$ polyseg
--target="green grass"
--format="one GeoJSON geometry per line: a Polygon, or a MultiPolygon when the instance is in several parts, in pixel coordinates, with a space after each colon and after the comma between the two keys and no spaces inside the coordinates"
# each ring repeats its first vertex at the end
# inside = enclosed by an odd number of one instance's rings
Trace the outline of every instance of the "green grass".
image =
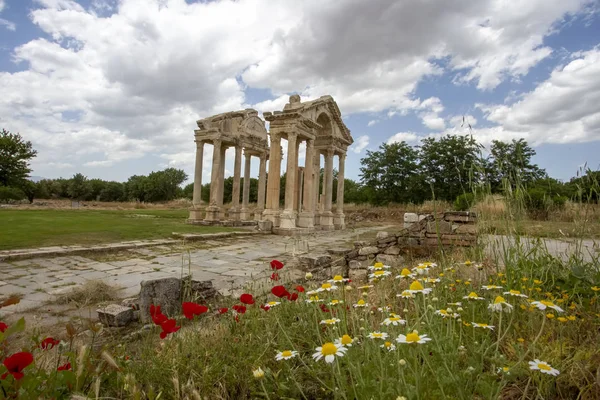
{"type": "Polygon", "coordinates": [[[133,240],[167,238],[171,236],[172,232],[189,233],[205,233],[230,231],[234,228],[197,226],[184,224],[189,212],[184,209],[180,210],[4,210],[0,211],[0,250],[63,245],[89,245],[133,240]],[[147,215],[152,217],[138,217],[142,215],[147,215]]]}
{"type": "Polygon", "coordinates": [[[482,221],[479,228],[481,233],[488,234],[494,234],[509,235],[516,234],[522,236],[554,238],[586,238],[595,239],[600,238],[600,223],[596,222],[581,223],[549,220],[548,221],[532,220],[528,219],[514,223],[507,224],[505,220],[499,219],[494,220],[482,221]]]}

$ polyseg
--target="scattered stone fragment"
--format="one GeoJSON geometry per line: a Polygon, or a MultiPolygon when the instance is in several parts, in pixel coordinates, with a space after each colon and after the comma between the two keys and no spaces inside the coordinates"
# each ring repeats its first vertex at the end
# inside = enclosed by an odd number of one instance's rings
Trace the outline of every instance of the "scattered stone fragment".
{"type": "Polygon", "coordinates": [[[99,319],[104,325],[112,327],[118,327],[125,326],[132,322],[134,318],[134,312],[133,308],[120,305],[116,304],[112,304],[105,307],[96,310],[98,314],[99,319]]]}

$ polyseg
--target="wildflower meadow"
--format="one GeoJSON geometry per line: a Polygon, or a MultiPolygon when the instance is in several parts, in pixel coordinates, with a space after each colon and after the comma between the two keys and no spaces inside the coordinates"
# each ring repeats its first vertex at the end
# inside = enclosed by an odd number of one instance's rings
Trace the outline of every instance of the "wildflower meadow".
{"type": "MultiPolygon", "coordinates": [[[[489,261],[458,260],[442,253],[434,261],[418,260],[394,269],[377,262],[369,267],[368,282],[355,282],[338,275],[322,281],[315,280],[309,272],[301,282],[283,285],[274,279],[270,293],[246,293],[223,304],[199,304],[191,299],[182,303],[181,315],[164,315],[158,303],[151,307],[152,326],[139,340],[125,342],[114,336],[110,345],[94,343],[101,326],[91,325],[93,335],[86,343],[79,340],[73,325],[68,326],[63,341],[38,333],[15,348],[12,342],[26,328],[24,319],[10,326],[0,322],[0,398],[240,399],[244,398],[287,399],[490,399],[535,398],[600,399],[600,319],[598,269],[579,260],[561,261],[541,251],[526,255],[512,249],[505,254],[506,263],[502,268],[489,261]]],[[[284,264],[274,259],[270,264],[278,279],[287,273],[284,264]]]]}

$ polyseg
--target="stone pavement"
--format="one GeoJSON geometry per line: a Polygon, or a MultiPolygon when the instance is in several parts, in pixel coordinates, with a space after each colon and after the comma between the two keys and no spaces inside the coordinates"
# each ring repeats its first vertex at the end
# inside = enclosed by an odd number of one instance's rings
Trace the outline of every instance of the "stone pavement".
{"type": "Polygon", "coordinates": [[[21,303],[0,309],[0,316],[34,309],[53,299],[55,295],[67,292],[89,280],[100,280],[123,288],[121,294],[123,298],[135,296],[139,291],[141,281],[167,277],[179,277],[191,273],[195,280],[212,280],[216,289],[225,295],[240,288],[252,281],[267,279],[271,274],[269,263],[274,258],[286,261],[303,252],[325,252],[326,248],[338,247],[364,237],[393,226],[382,226],[350,230],[318,233],[300,238],[292,238],[273,235],[255,235],[247,237],[223,237],[176,247],[158,246],[147,248],[133,248],[118,254],[65,255],[56,257],[40,257],[0,262],[0,298],[14,294],[21,295],[21,303]]]}

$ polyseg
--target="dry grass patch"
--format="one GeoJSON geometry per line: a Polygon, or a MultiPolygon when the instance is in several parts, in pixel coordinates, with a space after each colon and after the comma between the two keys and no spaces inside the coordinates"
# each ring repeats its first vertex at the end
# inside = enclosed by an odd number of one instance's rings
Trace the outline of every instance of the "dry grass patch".
{"type": "Polygon", "coordinates": [[[120,288],[117,287],[98,280],[91,280],[77,287],[70,291],[57,295],[56,302],[60,304],[65,304],[74,302],[80,304],[94,304],[119,299],[119,294],[120,288]]]}

